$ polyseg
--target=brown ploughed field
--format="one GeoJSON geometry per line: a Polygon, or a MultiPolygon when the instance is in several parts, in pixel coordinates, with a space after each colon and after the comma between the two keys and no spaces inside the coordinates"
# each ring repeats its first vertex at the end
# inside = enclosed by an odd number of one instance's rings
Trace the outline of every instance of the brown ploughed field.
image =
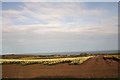
{"type": "Polygon", "coordinates": [[[78,65],[71,65],[64,63],[65,64],[50,65],[52,66],[39,64],[25,65],[25,66],[17,64],[10,64],[2,65],[2,77],[5,78],[58,78],[56,77],[63,78],[117,78],[118,76],[118,62],[114,60],[104,60],[102,56],[98,56],[94,57],[86,61],[82,64],[78,65]]]}

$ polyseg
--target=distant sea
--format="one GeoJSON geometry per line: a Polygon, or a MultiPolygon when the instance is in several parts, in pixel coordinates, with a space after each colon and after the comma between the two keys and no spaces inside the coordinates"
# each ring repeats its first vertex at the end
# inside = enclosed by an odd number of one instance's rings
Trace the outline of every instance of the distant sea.
{"type": "Polygon", "coordinates": [[[78,55],[82,53],[95,54],[105,54],[103,53],[108,54],[116,53],[120,52],[119,50],[110,50],[108,51],[86,51],[72,52],[57,52],[43,53],[29,53],[32,55],[73,55],[71,54],[75,55],[78,55]]]}
{"type": "Polygon", "coordinates": [[[23,55],[78,55],[83,53],[94,54],[110,54],[119,53],[120,51],[120,50],[108,50],[106,51],[84,51],[70,52],[56,52],[42,53],[7,53],[2,55],[4,55],[9,54],[7,55],[11,54],[20,55],[22,54],[23,55]]]}

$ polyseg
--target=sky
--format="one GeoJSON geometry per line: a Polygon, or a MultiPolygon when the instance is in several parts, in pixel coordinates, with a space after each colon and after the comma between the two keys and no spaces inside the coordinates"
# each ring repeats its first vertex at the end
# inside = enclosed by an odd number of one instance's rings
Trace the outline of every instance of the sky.
{"type": "Polygon", "coordinates": [[[116,2],[3,2],[2,5],[2,26],[3,24],[2,31],[2,52],[3,54],[8,53],[39,53],[60,52],[67,52],[88,51],[92,51],[113,50],[118,50],[118,3],[116,2]]]}

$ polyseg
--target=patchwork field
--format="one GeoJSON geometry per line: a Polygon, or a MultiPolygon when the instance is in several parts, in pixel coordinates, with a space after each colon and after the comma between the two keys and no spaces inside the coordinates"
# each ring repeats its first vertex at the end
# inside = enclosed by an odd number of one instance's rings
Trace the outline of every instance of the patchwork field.
{"type": "Polygon", "coordinates": [[[7,59],[9,58],[4,59],[0,59],[2,66],[2,77],[5,78],[34,78],[32,79],[39,78],[117,78],[119,75],[119,71],[118,67],[119,63],[119,59],[118,55],[114,55],[116,56],[110,55],[95,55],[97,56],[93,56],[75,57],[70,57],[64,58],[66,57],[60,58],[62,57],[48,58],[44,59],[39,57],[29,57],[29,58],[27,57],[15,59],[7,59]],[[112,58],[108,58],[112,56],[112,58]]]}

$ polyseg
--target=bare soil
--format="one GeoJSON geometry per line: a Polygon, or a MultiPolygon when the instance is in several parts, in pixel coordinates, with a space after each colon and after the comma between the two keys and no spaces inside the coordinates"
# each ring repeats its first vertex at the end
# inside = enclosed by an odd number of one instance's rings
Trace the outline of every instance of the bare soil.
{"type": "Polygon", "coordinates": [[[15,64],[2,65],[2,77],[5,78],[56,78],[58,77],[63,78],[61,77],[66,78],[117,78],[118,76],[118,62],[113,60],[105,60],[101,57],[103,56],[99,56],[88,60],[82,64],[80,65],[70,65],[63,63],[65,64],[59,64],[50,66],[46,65],[39,64],[27,65],[26,66],[15,64]]]}

